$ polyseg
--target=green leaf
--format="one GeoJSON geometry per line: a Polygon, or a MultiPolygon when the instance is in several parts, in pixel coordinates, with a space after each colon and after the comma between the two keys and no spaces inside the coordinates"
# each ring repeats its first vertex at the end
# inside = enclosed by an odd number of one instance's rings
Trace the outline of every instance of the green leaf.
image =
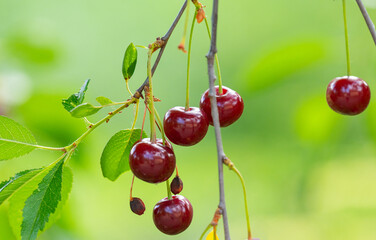
{"type": "Polygon", "coordinates": [[[247,66],[247,70],[243,78],[247,80],[249,90],[253,92],[263,90],[276,85],[284,80],[287,80],[289,76],[303,69],[311,66],[321,60],[325,55],[325,50],[322,42],[302,41],[301,42],[291,43],[279,47],[263,55],[256,63],[252,64],[254,66],[249,70],[249,66],[247,66]]]}
{"type": "Polygon", "coordinates": [[[1,183],[0,186],[0,205],[5,201],[11,197],[17,190],[21,188],[31,179],[37,174],[41,172],[43,170],[41,169],[33,169],[29,170],[26,170],[18,173],[13,177],[12,177],[8,180],[1,183]]]}
{"type": "Polygon", "coordinates": [[[54,213],[56,209],[61,198],[62,182],[62,174],[63,170],[64,158],[57,162],[38,185],[38,187],[26,201],[23,210],[23,219],[21,227],[21,235],[22,239],[36,239],[38,232],[43,230],[45,226],[49,219],[50,214],[54,213]]]}
{"type": "MultiPolygon", "coordinates": [[[[13,194],[9,201],[10,202],[9,207],[8,213],[9,217],[9,223],[12,228],[13,232],[17,239],[21,239],[21,227],[23,220],[23,210],[25,206],[25,203],[28,199],[38,187],[38,186],[43,180],[46,176],[57,164],[53,164],[41,170],[41,171],[29,180],[20,188],[13,194]]],[[[45,229],[53,224],[58,218],[66,201],[67,201],[72,185],[72,174],[70,168],[64,167],[63,173],[63,177],[61,195],[61,200],[58,205],[54,213],[50,215],[49,221],[46,225],[45,229]]]]}
{"type": "Polygon", "coordinates": [[[62,103],[64,107],[68,112],[72,111],[75,107],[83,103],[84,97],[85,99],[85,94],[88,88],[89,82],[90,84],[90,79],[86,80],[78,93],[72,94],[68,99],[64,99],[63,98],[62,103]]]}
{"type": "Polygon", "coordinates": [[[34,137],[30,131],[18,123],[4,116],[0,116],[0,160],[10,159],[24,155],[30,152],[35,149],[36,141],[34,137]]]}
{"type": "Polygon", "coordinates": [[[45,227],[44,231],[48,228],[52,226],[60,217],[60,216],[69,197],[69,193],[71,192],[73,180],[73,175],[72,170],[68,167],[64,167],[63,172],[63,177],[61,195],[61,200],[58,205],[55,211],[55,213],[51,214],[48,222],[45,227]]]}
{"type": "Polygon", "coordinates": [[[109,99],[105,97],[101,96],[99,97],[96,98],[97,102],[101,104],[102,106],[111,104],[114,102],[109,99]]]}
{"type": "Polygon", "coordinates": [[[137,62],[137,50],[133,43],[131,43],[127,48],[125,53],[124,56],[122,68],[122,72],[125,80],[126,79],[127,80],[131,78],[135,70],[135,69],[137,62]]]}
{"type": "MultiPolygon", "coordinates": [[[[115,181],[120,175],[126,171],[130,170],[129,163],[129,157],[130,151],[135,142],[139,140],[141,133],[141,129],[127,129],[118,132],[111,138],[105,147],[102,154],[101,159],[101,165],[103,176],[107,178],[112,181],[115,181]]],[[[142,135],[143,138],[146,138],[146,134],[143,130],[142,135]]]]}
{"type": "Polygon", "coordinates": [[[76,118],[81,118],[92,115],[98,112],[102,107],[96,107],[88,103],[84,103],[76,107],[71,111],[71,115],[76,118]]]}

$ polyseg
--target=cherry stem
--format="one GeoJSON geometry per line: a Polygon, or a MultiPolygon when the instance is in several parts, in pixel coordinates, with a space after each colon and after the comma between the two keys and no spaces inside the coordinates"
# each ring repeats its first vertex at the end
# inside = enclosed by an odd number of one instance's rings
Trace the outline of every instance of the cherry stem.
{"type": "Polygon", "coordinates": [[[213,240],[216,240],[216,234],[217,236],[216,231],[216,226],[213,226],[213,240]]]}
{"type": "Polygon", "coordinates": [[[193,21],[191,27],[189,42],[188,51],[187,71],[187,75],[186,90],[186,101],[185,110],[188,111],[189,109],[189,89],[190,71],[190,66],[191,52],[191,48],[193,33],[194,28],[196,20],[197,11],[196,10],[193,19],[193,21]]]}
{"type": "Polygon", "coordinates": [[[166,181],[167,192],[168,198],[170,201],[172,199],[172,195],[170,189],[170,183],[168,178],[166,181]]]}
{"type": "Polygon", "coordinates": [[[177,164],[176,167],[176,176],[179,176],[177,164]]]}
{"type": "Polygon", "coordinates": [[[155,116],[159,125],[159,129],[161,133],[164,146],[166,144],[166,140],[164,130],[162,123],[162,122],[158,113],[155,107],[154,110],[155,116]]]}
{"type": "MultiPolygon", "coordinates": [[[[134,119],[131,130],[133,130],[135,127],[135,125],[137,121],[139,109],[139,99],[136,103],[136,110],[134,119]]],[[[141,133],[142,135],[142,132],[141,133]]]]}
{"type": "MultiPolygon", "coordinates": [[[[218,92],[219,94],[223,94],[222,84],[222,80],[220,67],[218,55],[216,52],[215,56],[216,68],[217,66],[218,80],[219,85],[218,92]]],[[[209,38],[211,41],[211,36],[210,29],[208,23],[207,18],[204,18],[209,38]]]]}
{"type": "Polygon", "coordinates": [[[141,131],[140,140],[142,140],[142,139],[143,133],[142,135],[144,127],[144,126],[146,115],[147,110],[147,106],[145,106],[144,114],[143,119],[141,131]]]}
{"type": "Polygon", "coordinates": [[[205,235],[210,229],[212,226],[213,225],[209,224],[204,231],[200,237],[200,239],[198,240],[202,240],[205,235]]]}
{"type": "Polygon", "coordinates": [[[131,202],[133,198],[132,195],[133,187],[134,183],[135,175],[133,175],[131,184],[130,193],[130,200],[131,202]]]}
{"type": "Polygon", "coordinates": [[[151,59],[153,50],[151,47],[148,52],[147,71],[148,75],[149,83],[148,101],[150,106],[150,112],[151,110],[150,117],[151,135],[151,143],[156,143],[156,129],[155,122],[154,105],[154,101],[152,83],[152,76],[151,63],[151,59]]]}
{"type": "Polygon", "coordinates": [[[247,224],[248,238],[250,240],[252,240],[252,236],[251,231],[250,222],[247,197],[246,188],[244,179],[239,170],[235,167],[233,163],[230,164],[232,165],[229,165],[230,170],[234,171],[239,178],[241,182],[242,185],[244,198],[245,212],[247,224]]]}
{"type": "Polygon", "coordinates": [[[126,83],[126,86],[127,90],[132,97],[133,95],[133,94],[130,89],[129,86],[129,79],[125,79],[126,83]]]}
{"type": "Polygon", "coordinates": [[[186,3],[188,4],[186,8],[186,16],[184,26],[184,30],[182,39],[180,45],[181,43],[184,47],[185,43],[186,36],[189,20],[189,14],[190,4],[186,3]]]}
{"type": "Polygon", "coordinates": [[[347,72],[348,78],[351,75],[350,60],[349,44],[348,27],[347,22],[346,5],[346,0],[342,0],[343,6],[343,14],[344,20],[345,38],[346,49],[347,67],[347,72]]]}

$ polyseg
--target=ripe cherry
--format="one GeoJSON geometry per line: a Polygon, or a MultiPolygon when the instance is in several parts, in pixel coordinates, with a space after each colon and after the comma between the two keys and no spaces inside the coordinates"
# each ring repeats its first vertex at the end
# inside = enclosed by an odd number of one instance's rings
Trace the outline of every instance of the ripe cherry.
{"type": "Polygon", "coordinates": [[[144,181],[151,183],[159,183],[167,180],[171,176],[174,171],[176,163],[175,156],[170,144],[166,141],[166,145],[163,145],[163,141],[161,139],[157,139],[156,143],[151,143],[150,138],[144,138],[133,146],[130,152],[129,163],[132,171],[136,177],[144,181]]]}
{"type": "MultiPolygon", "coordinates": [[[[220,126],[225,127],[230,125],[240,118],[243,112],[244,106],[243,100],[239,94],[235,91],[231,89],[224,86],[222,88],[224,93],[220,94],[218,92],[218,86],[215,86],[217,103],[219,116],[220,126]]],[[[200,107],[202,111],[206,113],[210,125],[213,125],[213,121],[211,113],[211,106],[210,99],[208,95],[210,90],[206,90],[204,94],[202,95],[200,103],[200,107]]]]}
{"type": "Polygon", "coordinates": [[[159,230],[164,233],[170,235],[175,235],[180,233],[187,229],[191,223],[193,216],[193,209],[191,203],[184,197],[180,195],[174,195],[171,199],[165,198],[159,201],[155,206],[153,212],[153,217],[154,223],[159,230]]]}
{"type": "Polygon", "coordinates": [[[336,78],[329,83],[326,94],[326,98],[329,105],[334,111],[346,115],[356,115],[364,111],[367,107],[369,103],[370,99],[370,91],[369,87],[365,81],[357,77],[353,76],[349,77],[345,76],[343,77],[336,78]]]}
{"type": "Polygon", "coordinates": [[[195,107],[191,107],[187,110],[183,107],[174,107],[167,111],[164,118],[164,130],[166,135],[170,141],[178,145],[185,146],[191,146],[201,141],[205,136],[207,132],[209,124],[206,114],[199,109],[195,107]]]}

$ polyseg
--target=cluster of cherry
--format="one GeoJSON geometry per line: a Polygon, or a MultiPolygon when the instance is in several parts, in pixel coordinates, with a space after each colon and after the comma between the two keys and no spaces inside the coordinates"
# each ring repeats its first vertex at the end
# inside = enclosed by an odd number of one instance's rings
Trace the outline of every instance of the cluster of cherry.
{"type": "MultiPolygon", "coordinates": [[[[129,162],[131,170],[136,177],[148,183],[160,183],[169,179],[173,173],[176,167],[176,158],[171,144],[167,141],[164,144],[162,139],[158,139],[153,143],[149,138],[145,138],[140,141],[136,142],[132,148],[130,154],[129,162]]],[[[202,96],[200,104],[200,108],[190,106],[187,110],[183,107],[175,107],[170,109],[165,115],[163,128],[168,139],[173,143],[182,146],[191,146],[196,144],[204,138],[207,132],[209,124],[213,125],[213,120],[211,114],[211,108],[208,90],[202,96]]],[[[178,194],[182,191],[183,183],[178,174],[171,183],[170,189],[174,196],[160,200],[155,206],[153,212],[153,219],[156,226],[161,232],[171,235],[179,234],[188,228],[192,220],[193,214],[193,209],[191,203],[184,197],[178,194]]],[[[240,118],[244,108],[244,104],[240,95],[236,92],[226,87],[222,87],[222,93],[219,93],[219,86],[215,87],[217,92],[216,97],[219,115],[220,126],[225,127],[230,125],[240,118]]],[[[130,206],[133,212],[140,215],[145,212],[145,206],[141,199],[137,198],[132,198],[130,206]]]]}

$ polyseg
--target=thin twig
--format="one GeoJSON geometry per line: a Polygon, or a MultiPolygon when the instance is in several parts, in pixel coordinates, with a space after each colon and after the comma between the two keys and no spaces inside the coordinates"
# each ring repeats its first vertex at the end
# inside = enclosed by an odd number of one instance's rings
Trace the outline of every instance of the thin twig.
{"type": "MultiPolygon", "coordinates": [[[[185,10],[187,5],[187,0],[186,0],[180,10],[177,16],[167,32],[167,33],[160,39],[164,41],[164,45],[161,47],[158,55],[156,59],[152,68],[152,75],[154,75],[154,73],[158,65],[163,54],[167,43],[171,35],[179,21],[185,10]]],[[[148,85],[149,83],[149,78],[147,77],[143,84],[138,88],[133,96],[133,97],[138,98],[140,98],[141,94],[144,89],[144,87],[148,85]]]]}
{"type": "Polygon", "coordinates": [[[366,22],[373,39],[376,46],[376,33],[375,26],[372,21],[364,5],[361,0],[356,0],[357,3],[361,11],[366,22]]]}
{"type": "Polygon", "coordinates": [[[209,95],[211,102],[211,112],[213,120],[215,131],[216,143],[217,147],[218,163],[219,185],[220,201],[218,206],[223,216],[223,221],[225,237],[225,240],[231,240],[229,229],[227,213],[225,199],[224,182],[223,171],[223,162],[226,157],[224,152],[223,147],[220,128],[218,111],[216,98],[216,94],[214,84],[216,77],[214,69],[214,59],[217,52],[216,42],[217,38],[218,7],[218,0],[213,0],[212,26],[212,36],[210,50],[206,57],[207,57],[208,66],[209,84],[209,95]]]}

